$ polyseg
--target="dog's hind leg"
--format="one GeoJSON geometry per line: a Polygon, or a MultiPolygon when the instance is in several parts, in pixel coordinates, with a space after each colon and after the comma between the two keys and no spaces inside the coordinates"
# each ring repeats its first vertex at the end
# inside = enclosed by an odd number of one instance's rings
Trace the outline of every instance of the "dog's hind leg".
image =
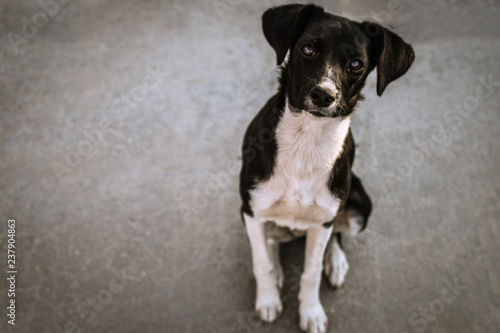
{"type": "Polygon", "coordinates": [[[354,235],[362,231],[366,226],[371,210],[371,201],[363,187],[359,178],[352,174],[350,192],[346,203],[341,211],[337,215],[334,220],[333,227],[333,233],[330,239],[325,253],[323,266],[330,283],[334,287],[338,287],[342,285],[349,269],[349,265],[341,246],[341,233],[346,233],[354,235]]]}
{"type": "Polygon", "coordinates": [[[281,289],[283,285],[284,281],[284,275],[281,264],[279,255],[280,243],[276,240],[272,238],[268,238],[266,242],[267,242],[268,251],[271,257],[271,259],[274,265],[274,273],[276,277],[276,282],[279,289],[281,289]]]}
{"type": "Polygon", "coordinates": [[[332,287],[338,287],[342,285],[344,281],[348,271],[349,265],[344,252],[341,247],[341,233],[334,233],[331,237],[325,253],[323,265],[324,271],[332,287]]]}
{"type": "Polygon", "coordinates": [[[372,207],[371,201],[360,180],[355,174],[352,174],[350,190],[349,195],[343,208],[337,215],[334,220],[333,226],[334,228],[334,233],[340,232],[355,235],[362,231],[366,226],[372,207]]]}

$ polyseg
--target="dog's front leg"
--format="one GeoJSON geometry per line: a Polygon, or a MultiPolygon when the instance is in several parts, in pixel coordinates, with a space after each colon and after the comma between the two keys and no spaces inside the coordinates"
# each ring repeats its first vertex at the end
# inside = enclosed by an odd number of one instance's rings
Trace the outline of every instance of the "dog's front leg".
{"type": "Polygon", "coordinates": [[[282,305],[280,299],[275,269],[271,255],[266,244],[265,221],[259,221],[245,214],[244,215],[245,224],[250,241],[252,253],[253,270],[256,280],[257,287],[256,304],[256,309],[261,319],[267,322],[273,322],[282,311],[282,305]]]}
{"type": "Polygon", "coordinates": [[[322,265],[324,252],[332,231],[332,227],[326,228],[322,226],[308,228],[306,242],[305,264],[304,271],[301,277],[299,297],[300,303],[299,309],[300,319],[300,326],[302,330],[312,333],[326,332],[328,321],[325,313],[319,299],[319,290],[322,274],[322,265]]]}

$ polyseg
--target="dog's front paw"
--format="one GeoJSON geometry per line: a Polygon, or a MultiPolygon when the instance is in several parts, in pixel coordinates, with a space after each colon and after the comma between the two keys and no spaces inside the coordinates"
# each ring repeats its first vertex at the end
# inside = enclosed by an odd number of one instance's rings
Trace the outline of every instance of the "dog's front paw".
{"type": "Polygon", "coordinates": [[[256,303],[256,310],[260,318],[264,321],[270,323],[274,321],[282,312],[282,305],[278,294],[276,296],[265,298],[258,299],[256,303]]]}
{"type": "Polygon", "coordinates": [[[318,303],[312,306],[307,306],[301,303],[299,314],[300,312],[300,328],[308,333],[322,333],[326,332],[328,325],[328,320],[326,315],[321,304],[318,303]]]}
{"type": "Polygon", "coordinates": [[[324,271],[327,276],[330,283],[332,287],[338,287],[342,285],[348,272],[349,266],[345,255],[341,248],[335,243],[333,249],[331,256],[327,257],[324,263],[324,271]]]}

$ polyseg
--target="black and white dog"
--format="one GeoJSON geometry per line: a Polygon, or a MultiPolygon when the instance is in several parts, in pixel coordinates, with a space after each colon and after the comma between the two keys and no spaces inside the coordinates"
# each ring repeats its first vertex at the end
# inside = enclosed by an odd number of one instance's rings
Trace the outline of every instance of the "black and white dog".
{"type": "Polygon", "coordinates": [[[406,73],[414,59],[414,50],[397,35],[375,23],[354,21],[324,12],[323,8],[313,5],[295,5],[273,7],[264,13],[262,19],[264,36],[276,52],[278,65],[282,64],[279,90],[258,113],[247,129],[243,144],[243,162],[240,178],[241,212],[251,244],[253,269],[257,284],[256,311],[265,322],[273,322],[281,311],[280,290],[284,278],[279,259],[279,243],[306,235],[305,264],[300,283],[299,301],[300,328],[309,332],[326,332],[327,318],[318,298],[322,269],[333,286],[341,286],[348,269],[346,258],[340,246],[340,232],[356,234],[365,228],[371,209],[371,202],[360,181],[351,171],[355,147],[350,128],[350,120],[358,101],[362,98],[361,90],[369,73],[377,66],[377,94],[381,95],[389,83],[406,73]]]}

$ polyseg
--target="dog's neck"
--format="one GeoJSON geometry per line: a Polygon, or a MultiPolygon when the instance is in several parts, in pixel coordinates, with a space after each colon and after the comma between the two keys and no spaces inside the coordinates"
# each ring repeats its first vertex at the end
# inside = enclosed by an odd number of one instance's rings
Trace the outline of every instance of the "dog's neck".
{"type": "Polygon", "coordinates": [[[350,124],[350,117],[338,118],[318,118],[305,111],[294,110],[286,100],[284,111],[276,130],[276,134],[278,149],[277,157],[278,161],[277,165],[285,171],[307,175],[320,172],[330,172],[336,159],[340,156],[344,142],[349,130],[350,124]]]}

